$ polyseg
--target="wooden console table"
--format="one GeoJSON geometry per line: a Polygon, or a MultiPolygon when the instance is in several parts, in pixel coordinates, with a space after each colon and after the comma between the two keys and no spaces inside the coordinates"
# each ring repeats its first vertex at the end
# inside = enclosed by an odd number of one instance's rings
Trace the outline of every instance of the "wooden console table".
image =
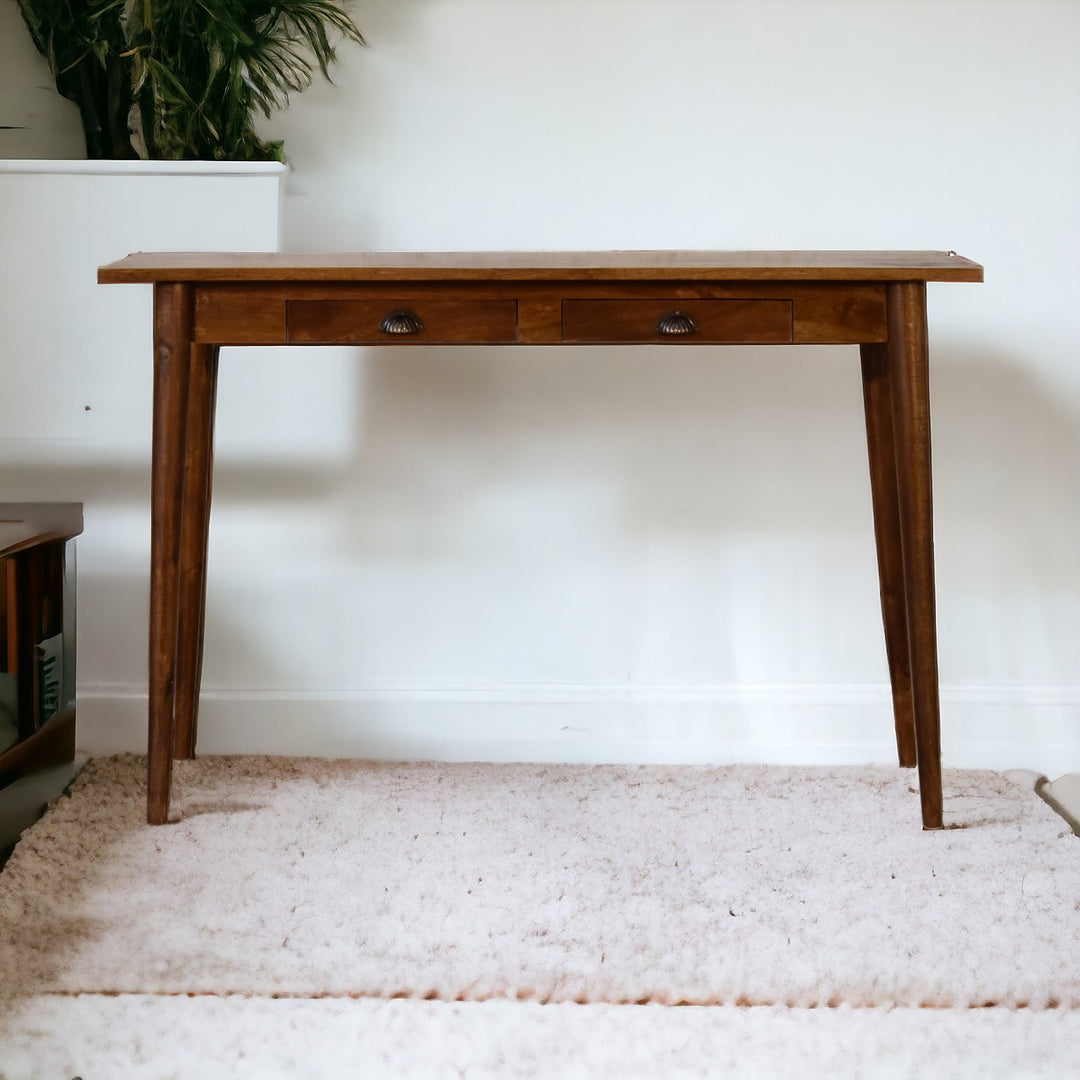
{"type": "Polygon", "coordinates": [[[933,540],[926,289],[927,281],[982,281],[982,266],[949,252],[689,252],[586,253],[137,254],[100,268],[98,282],[154,284],[154,372],[149,703],[148,821],[158,825],[167,819],[172,760],[194,755],[202,651],[216,374],[220,346],[312,344],[639,345],[858,344],[860,351],[878,567],[899,763],[919,769],[923,828],[942,828],[942,814],[933,540]]]}

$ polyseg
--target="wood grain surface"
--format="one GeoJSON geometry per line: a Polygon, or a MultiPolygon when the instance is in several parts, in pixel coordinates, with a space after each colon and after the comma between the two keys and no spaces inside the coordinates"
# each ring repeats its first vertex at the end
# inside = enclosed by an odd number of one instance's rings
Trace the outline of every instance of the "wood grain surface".
{"type": "Polygon", "coordinates": [[[732,280],[955,281],[982,282],[982,266],[947,251],[609,251],[605,252],[369,252],[347,253],[137,253],[99,268],[99,284],[177,281],[284,281],[565,280],[732,280]]]}

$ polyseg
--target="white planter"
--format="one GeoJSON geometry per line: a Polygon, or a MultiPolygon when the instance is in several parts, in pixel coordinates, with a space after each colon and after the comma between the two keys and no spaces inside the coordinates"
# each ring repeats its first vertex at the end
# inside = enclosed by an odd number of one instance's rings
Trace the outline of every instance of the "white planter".
{"type": "Polygon", "coordinates": [[[107,457],[147,447],[149,413],[140,405],[150,384],[147,357],[151,310],[146,288],[104,289],[96,286],[96,266],[137,250],[277,250],[280,242],[285,167],[276,163],[104,162],[82,161],[0,161],[0,296],[3,309],[0,429],[5,439],[77,441],[97,447],[107,457]]]}
{"type": "MultiPolygon", "coordinates": [[[[278,250],[286,168],[278,164],[6,160],[0,166],[0,502],[66,500],[84,503],[85,532],[79,541],[78,576],[80,636],[78,662],[80,745],[94,746],[115,722],[114,696],[138,698],[145,691],[152,368],[150,287],[97,286],[96,267],[136,250],[278,250]]],[[[140,749],[140,734],[121,748],[140,749]]]]}

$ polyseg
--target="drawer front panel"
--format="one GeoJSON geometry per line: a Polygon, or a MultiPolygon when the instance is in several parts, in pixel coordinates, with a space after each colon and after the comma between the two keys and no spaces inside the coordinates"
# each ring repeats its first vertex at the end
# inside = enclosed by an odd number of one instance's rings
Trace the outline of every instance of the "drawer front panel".
{"type": "Polygon", "coordinates": [[[244,289],[240,287],[215,285],[197,289],[195,304],[195,338],[196,342],[234,345],[281,344],[285,342],[285,296],[273,289],[244,289]]]}
{"type": "Polygon", "coordinates": [[[375,300],[289,300],[287,307],[287,340],[298,343],[415,344],[476,343],[513,343],[517,341],[517,300],[440,300],[387,298],[375,300]]]}
{"type": "Polygon", "coordinates": [[[792,305],[790,300],[751,300],[643,299],[639,300],[567,300],[563,302],[562,339],[564,343],[682,343],[686,344],[735,343],[773,344],[792,342],[792,305]],[[662,324],[685,332],[662,333],[660,328],[662,324]]]}

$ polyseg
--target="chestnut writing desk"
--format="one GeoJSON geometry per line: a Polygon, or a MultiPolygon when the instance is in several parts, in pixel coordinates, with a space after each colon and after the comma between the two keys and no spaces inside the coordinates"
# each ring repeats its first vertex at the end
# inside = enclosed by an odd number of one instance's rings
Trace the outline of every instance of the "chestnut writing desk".
{"type": "Polygon", "coordinates": [[[202,651],[217,363],[220,346],[312,344],[602,345],[849,344],[859,345],[882,608],[899,763],[918,768],[923,828],[942,828],[942,808],[933,544],[926,285],[929,281],[981,282],[983,267],[952,252],[743,252],[659,251],[654,252],[266,254],[140,253],[99,268],[100,283],[152,283],[154,299],[151,587],[149,661],[148,822],[160,825],[168,816],[172,760],[194,755],[202,651]]]}

